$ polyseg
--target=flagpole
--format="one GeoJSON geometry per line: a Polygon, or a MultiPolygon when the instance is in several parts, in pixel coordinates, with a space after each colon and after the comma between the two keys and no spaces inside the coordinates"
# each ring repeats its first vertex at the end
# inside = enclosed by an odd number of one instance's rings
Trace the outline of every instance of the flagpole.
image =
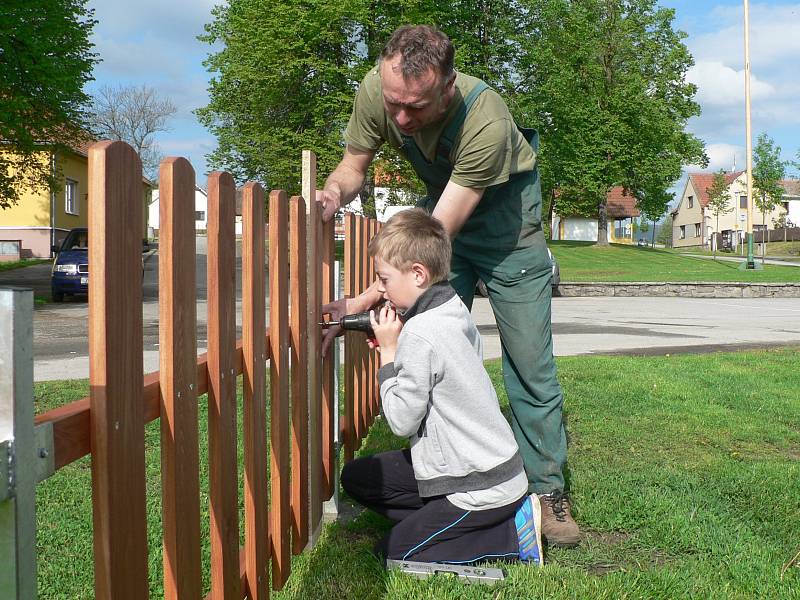
{"type": "Polygon", "coordinates": [[[753,245],[753,188],[752,165],[752,144],[751,121],[750,84],[749,18],[749,0],[744,0],[744,32],[745,66],[744,74],[745,84],[745,105],[746,127],[746,174],[747,196],[747,219],[746,223],[747,247],[747,254],[746,269],[755,269],[753,245]]]}

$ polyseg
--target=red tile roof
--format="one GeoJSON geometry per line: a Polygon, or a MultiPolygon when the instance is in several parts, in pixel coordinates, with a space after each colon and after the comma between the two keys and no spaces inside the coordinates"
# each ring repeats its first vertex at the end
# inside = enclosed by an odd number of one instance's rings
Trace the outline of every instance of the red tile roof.
{"type": "MultiPolygon", "coordinates": [[[[714,173],[690,173],[689,177],[702,208],[707,206],[709,199],[708,189],[713,185],[714,173]]],[[[744,172],[742,170],[725,174],[725,181],[728,186],[744,172]]]]}
{"type": "Polygon", "coordinates": [[[780,183],[784,190],[784,194],[788,196],[800,196],[800,180],[781,180],[780,183]]]}
{"type": "Polygon", "coordinates": [[[634,196],[627,194],[622,186],[613,186],[607,195],[607,214],[608,218],[621,219],[639,216],[640,212],[636,205],[636,199],[634,196]]]}

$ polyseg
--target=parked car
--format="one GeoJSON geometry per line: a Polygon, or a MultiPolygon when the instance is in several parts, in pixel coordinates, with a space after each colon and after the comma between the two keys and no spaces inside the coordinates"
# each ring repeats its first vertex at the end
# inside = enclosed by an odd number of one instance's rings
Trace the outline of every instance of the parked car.
{"type": "MultiPolygon", "coordinates": [[[[549,248],[546,248],[551,265],[551,283],[554,294],[554,296],[560,283],[560,268],[558,263],[549,248]]],[[[476,294],[482,297],[488,297],[488,292],[485,283],[479,279],[476,285],[476,294]]]]}
{"type": "Polygon", "coordinates": [[[644,247],[648,245],[645,239],[643,238],[639,238],[637,242],[637,246],[642,247],[644,247]]]}
{"type": "Polygon", "coordinates": [[[88,293],[88,232],[87,228],[75,228],[70,230],[60,247],[54,246],[53,251],[57,253],[54,260],[51,275],[51,294],[53,302],[62,302],[65,294],[75,295],[88,293]]]}
{"type": "MultiPolygon", "coordinates": [[[[53,246],[52,250],[56,253],[51,272],[51,294],[53,302],[63,302],[65,294],[74,295],[88,295],[88,279],[89,275],[88,254],[88,229],[83,227],[71,229],[60,246],[53,246]]],[[[142,261],[142,278],[144,275],[144,261],[142,261]]],[[[147,249],[145,245],[143,252],[147,249]]]]}

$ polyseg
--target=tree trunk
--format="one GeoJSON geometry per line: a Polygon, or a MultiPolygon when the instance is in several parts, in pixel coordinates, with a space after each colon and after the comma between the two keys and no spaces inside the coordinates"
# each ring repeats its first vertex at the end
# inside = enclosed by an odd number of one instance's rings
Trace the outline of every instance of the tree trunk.
{"type": "Polygon", "coordinates": [[[607,228],[607,201],[605,197],[599,204],[598,213],[598,232],[596,245],[603,246],[608,246],[609,244],[607,228]]]}
{"type": "Polygon", "coordinates": [[[652,222],[651,246],[651,247],[655,249],[655,241],[656,225],[656,221],[655,218],[652,222]]]}

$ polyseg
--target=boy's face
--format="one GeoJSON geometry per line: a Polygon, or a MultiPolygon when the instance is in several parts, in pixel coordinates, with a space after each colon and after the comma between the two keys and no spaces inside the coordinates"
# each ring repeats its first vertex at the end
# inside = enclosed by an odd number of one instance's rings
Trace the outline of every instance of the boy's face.
{"type": "Polygon", "coordinates": [[[405,310],[412,306],[417,299],[429,286],[429,276],[426,268],[419,263],[414,263],[408,271],[401,271],[379,257],[375,257],[376,272],[379,280],[378,290],[386,300],[390,301],[395,308],[405,310]]]}

